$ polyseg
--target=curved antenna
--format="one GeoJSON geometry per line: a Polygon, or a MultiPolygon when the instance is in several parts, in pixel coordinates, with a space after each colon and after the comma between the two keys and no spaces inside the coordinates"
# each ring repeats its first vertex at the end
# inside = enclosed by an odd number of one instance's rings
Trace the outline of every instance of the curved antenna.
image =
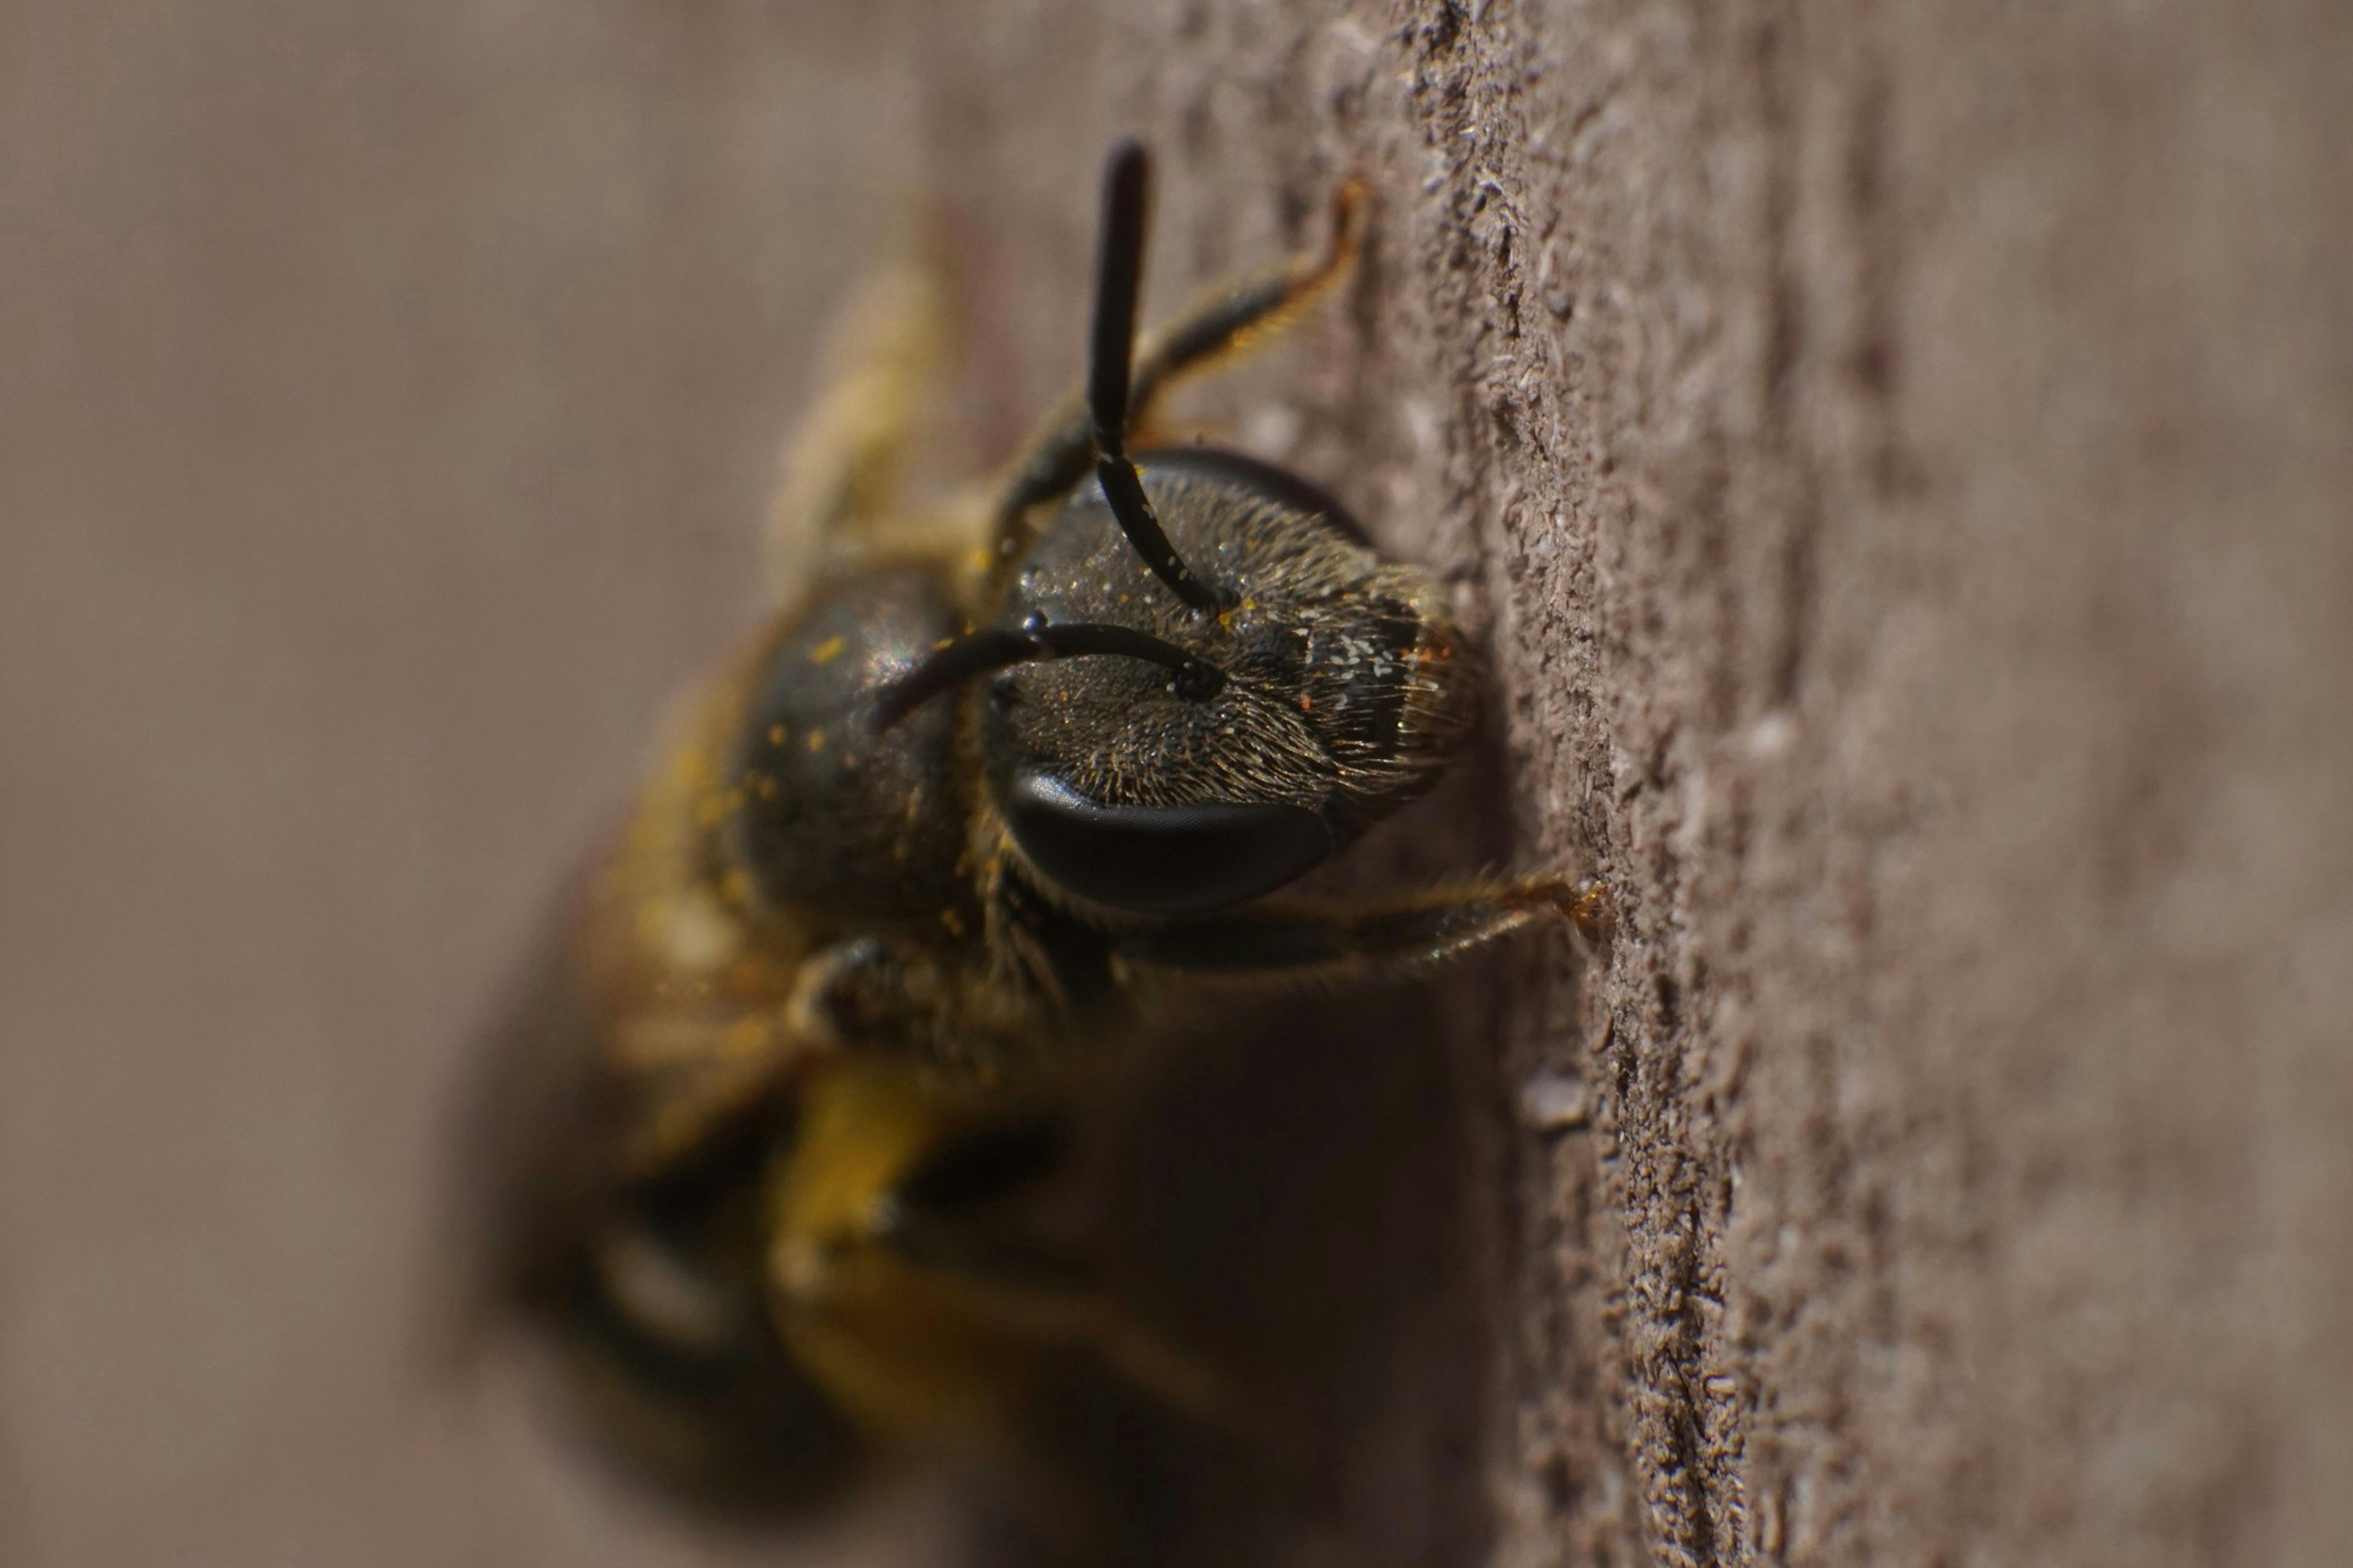
{"type": "Polygon", "coordinates": [[[1134,325],[1143,260],[1149,163],[1145,150],[1134,139],[1123,139],[1111,152],[1105,173],[1087,395],[1098,479],[1115,520],[1145,563],[1181,600],[1197,611],[1215,611],[1219,596],[1186,565],[1163,531],[1125,447],[1134,325]]]}
{"type": "Polygon", "coordinates": [[[1146,660],[1172,670],[1172,689],[1187,700],[1203,700],[1216,695],[1226,685],[1226,672],[1173,645],[1133,628],[1110,624],[1079,623],[1048,626],[1035,619],[1021,631],[985,628],[954,639],[881,691],[873,721],[876,731],[887,731],[931,699],[979,676],[1026,662],[1110,654],[1146,660]]]}

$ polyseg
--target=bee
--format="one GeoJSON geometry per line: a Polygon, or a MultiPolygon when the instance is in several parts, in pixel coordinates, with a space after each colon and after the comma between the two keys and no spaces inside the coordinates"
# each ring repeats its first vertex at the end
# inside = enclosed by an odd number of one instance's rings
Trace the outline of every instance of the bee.
{"type": "Polygon", "coordinates": [[[1043,422],[973,518],[952,527],[911,523],[890,483],[937,331],[937,290],[899,279],[797,447],[771,538],[804,544],[767,627],[712,681],[586,889],[508,1051],[527,1088],[492,1100],[486,1134],[501,1153],[492,1283],[551,1345],[592,1426],[637,1465],[681,1491],[733,1510],[776,1511],[836,1496],[873,1453],[1017,1447],[1045,1362],[1076,1352],[1169,1407],[1213,1414],[1225,1395],[1196,1357],[1152,1332],[1037,1208],[1071,1169],[1085,1084],[1178,1017],[1217,1017],[1239,992],[1366,979],[1444,961],[1535,921],[1567,918],[1598,935],[1602,896],[1567,879],[1481,880],[1335,903],[1282,893],[1430,786],[1461,756],[1480,706],[1479,666],[1430,581],[1377,552],[1345,507],[1300,476],[1216,447],[1155,445],[1145,432],[1166,389],[1284,326],[1346,272],[1360,241],[1362,190],[1342,187],[1328,246],[1217,290],[1137,347],[1148,162],[1130,142],[1108,158],[1084,389],[1043,422]]]}

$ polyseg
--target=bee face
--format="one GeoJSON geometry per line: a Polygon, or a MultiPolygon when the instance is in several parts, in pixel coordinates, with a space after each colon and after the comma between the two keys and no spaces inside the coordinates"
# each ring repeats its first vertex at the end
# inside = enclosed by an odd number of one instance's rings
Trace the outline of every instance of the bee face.
{"type": "Polygon", "coordinates": [[[1173,545],[1216,595],[1220,608],[1200,611],[1179,601],[1135,555],[1096,486],[1085,486],[1040,536],[998,614],[1005,630],[1098,623],[1140,630],[1218,674],[1208,682],[1140,658],[1075,658],[1019,666],[997,675],[988,691],[984,732],[992,793],[1023,853],[1050,880],[1091,901],[1145,913],[1193,913],[1244,900],[1288,881],[1346,846],[1367,826],[1422,791],[1454,756],[1476,715],[1476,680],[1460,638],[1424,577],[1375,554],[1345,516],[1281,476],[1215,453],[1175,452],[1142,459],[1143,486],[1173,545]]]}

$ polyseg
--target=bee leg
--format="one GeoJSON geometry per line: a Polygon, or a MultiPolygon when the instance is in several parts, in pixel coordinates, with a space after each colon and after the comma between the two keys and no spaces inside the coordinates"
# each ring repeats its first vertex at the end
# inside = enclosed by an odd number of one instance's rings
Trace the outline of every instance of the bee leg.
{"type": "Polygon", "coordinates": [[[1034,1108],[994,1118],[942,1141],[898,1181],[884,1209],[877,1238],[903,1260],[933,1277],[964,1310],[1018,1341],[1038,1344],[1084,1343],[1130,1382],[1173,1406],[1204,1416],[1225,1402],[1219,1378],[1143,1325],[1103,1284],[1099,1268],[1071,1245],[1049,1238],[1008,1211],[1043,1185],[1068,1172],[1075,1156],[1074,1131],[1066,1116],[1049,1109],[1034,1108]]]}
{"type": "MultiPolygon", "coordinates": [[[[1160,395],[1184,376],[1204,372],[1282,333],[1345,275],[1358,253],[1366,194],[1361,182],[1345,182],[1335,197],[1331,238],[1323,252],[1297,254],[1270,268],[1213,289],[1196,300],[1171,325],[1150,336],[1139,349],[1133,370],[1129,402],[1131,428],[1146,424],[1160,395]]],[[[1013,465],[992,510],[995,557],[999,565],[1016,559],[1030,540],[1034,509],[1070,491],[1088,474],[1093,455],[1092,423],[1082,390],[1063,401],[1036,430],[1013,465]]]]}
{"type": "Polygon", "coordinates": [[[1040,1237],[993,1227],[968,1226],[902,1207],[880,1238],[893,1252],[924,1270],[942,1296],[1009,1340],[1039,1346],[1083,1345],[1124,1381],[1171,1408],[1216,1425],[1237,1425],[1236,1398],[1227,1381],[1204,1362],[1147,1326],[1103,1284],[1091,1261],[1040,1237]]]}
{"type": "Polygon", "coordinates": [[[715,1026],[704,1019],[681,1025],[656,1016],[620,1029],[613,1042],[618,1168],[632,1181],[657,1177],[689,1159],[714,1135],[765,1102],[806,1055],[806,1046],[761,1013],[747,1010],[715,1026]]]}
{"type": "Polygon", "coordinates": [[[1608,890],[1599,883],[1548,879],[1425,892],[1395,901],[1352,908],[1274,907],[1176,921],[1122,937],[1115,960],[1119,966],[1273,984],[1298,984],[1399,972],[1440,962],[1542,921],[1566,920],[1595,944],[1608,941],[1613,921],[1608,890]]]}
{"type": "Polygon", "coordinates": [[[1050,1184],[1070,1174],[1077,1136],[1064,1108],[1051,1101],[989,1108],[986,1093],[946,1086],[910,1064],[851,1058],[814,1081],[803,1100],[797,1140],[772,1196],[770,1279],[786,1324],[822,1362],[849,1372],[849,1387],[898,1386],[876,1408],[917,1409],[927,1418],[1003,1397],[1002,1376],[1029,1352],[1064,1346],[1090,1349],[1127,1381],[1170,1405],[1192,1410],[1213,1405],[1220,1390],[1209,1375],[1126,1312],[1080,1246],[1045,1233],[1031,1205],[1050,1184]],[[876,1279],[888,1279],[894,1308],[843,1332],[827,1321],[826,1301],[837,1288],[873,1289],[876,1279]]]}
{"type": "Polygon", "coordinates": [[[802,962],[785,1011],[788,1028],[814,1049],[835,1052],[846,1049],[909,1049],[930,1039],[944,1005],[938,963],[919,946],[870,935],[850,938],[820,950],[802,962]]]}
{"type": "Polygon", "coordinates": [[[864,286],[828,345],[819,395],[806,418],[784,446],[765,523],[763,569],[771,601],[782,604],[806,586],[812,564],[828,552],[855,552],[890,541],[879,538],[904,522],[892,508],[902,454],[946,358],[953,331],[950,291],[939,267],[922,247],[909,247],[905,255],[864,286]]]}
{"type": "Polygon", "coordinates": [[[1050,1107],[1029,1107],[996,1116],[940,1142],[893,1186],[878,1238],[899,1257],[934,1278],[968,1312],[1012,1338],[1033,1344],[1084,1343],[1135,1387],[1196,1416],[1208,1416],[1229,1404],[1222,1381],[1203,1364],[1144,1325],[1105,1284],[1096,1263],[1071,1243],[1048,1237],[1021,1217],[1019,1204],[1071,1170],[1077,1155],[1076,1131],[1065,1112],[1050,1107]]]}
{"type": "Polygon", "coordinates": [[[623,1149],[623,1167],[637,1178],[655,1175],[672,1167],[803,1072],[848,1050],[921,1050],[938,1032],[941,985],[936,963],[918,947],[863,935],[822,948],[801,961],[781,1009],[769,1001],[749,1002],[724,1024],[692,1016],[683,1024],[656,1013],[620,1031],[614,1045],[615,1062],[631,1076],[633,1108],[623,1149]]]}

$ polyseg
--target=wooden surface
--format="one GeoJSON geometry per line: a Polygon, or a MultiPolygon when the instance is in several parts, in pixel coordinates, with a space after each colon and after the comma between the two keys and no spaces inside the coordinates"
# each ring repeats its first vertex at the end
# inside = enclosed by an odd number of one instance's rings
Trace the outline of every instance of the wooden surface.
{"type": "MultiPolygon", "coordinates": [[[[776,1549],[687,1534],[568,1458],[502,1377],[451,1379],[417,1328],[445,1258],[433,1206],[470,1039],[565,873],[625,791],[663,702],[752,620],[756,509],[831,308],[910,205],[941,205],[965,278],[967,354],[934,477],[993,462],[1073,369],[1099,150],[1133,129],[1164,153],[1152,299],[1314,237],[1333,183],[1359,174],[1376,200],[1368,265],[1328,320],[1187,406],[1342,492],[1388,543],[1446,574],[1496,653],[1516,860],[1605,875],[1625,910],[1606,963],[1530,956],[1510,1026],[1457,1044],[1484,1131],[1462,1171],[1492,1373],[1479,1457],[1493,1536],[1436,1506],[1430,1433],[1402,1423],[1387,1484],[1406,1559],[1440,1563],[2339,1564],[2353,1552],[2353,31],[2327,0],[2000,11],[1962,5],[1570,3],[1330,8],[1013,0],[940,15],[899,5],[260,5],[123,12],[37,4],[0,23],[0,1557],[39,1564],[748,1562],[776,1549]],[[1591,1117],[1550,1131],[1512,1119],[1528,1088],[1591,1117]]],[[[813,1559],[901,1560],[904,1540],[800,1542],[813,1559]]]]}

